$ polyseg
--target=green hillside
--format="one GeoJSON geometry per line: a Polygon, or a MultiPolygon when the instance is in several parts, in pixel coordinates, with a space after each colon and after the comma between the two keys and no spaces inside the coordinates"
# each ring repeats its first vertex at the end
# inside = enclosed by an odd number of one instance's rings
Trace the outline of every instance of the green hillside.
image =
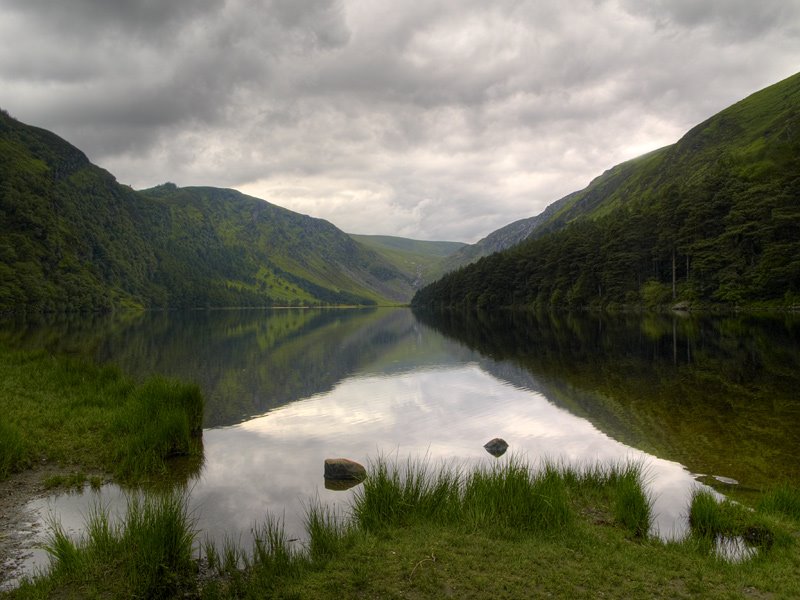
{"type": "Polygon", "coordinates": [[[795,306],[800,304],[800,73],[749,97],[690,130],[678,143],[614,167],[583,189],[557,202],[524,243],[454,272],[417,293],[415,305],[480,307],[497,306],[613,307],[618,305],[657,306],[684,302],[694,306],[795,306]]]}
{"type": "Polygon", "coordinates": [[[392,236],[350,234],[352,238],[378,253],[391,263],[418,287],[425,283],[429,283],[446,271],[442,267],[452,255],[468,245],[461,242],[435,241],[424,241],[392,236]]]}
{"type": "Polygon", "coordinates": [[[370,304],[408,301],[413,291],[410,279],[375,252],[363,247],[326,221],[303,216],[231,190],[208,188],[179,188],[170,184],[139,192],[119,184],[111,174],[90,163],[80,150],[48,131],[25,125],[0,112],[0,263],[0,311],[94,311],[128,307],[205,307],[301,304],[370,304]]]}

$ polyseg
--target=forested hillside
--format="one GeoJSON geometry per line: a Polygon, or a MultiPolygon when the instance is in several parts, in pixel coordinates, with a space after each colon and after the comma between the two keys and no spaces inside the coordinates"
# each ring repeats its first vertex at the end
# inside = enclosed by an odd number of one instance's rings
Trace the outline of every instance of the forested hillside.
{"type": "Polygon", "coordinates": [[[684,302],[694,306],[800,306],[800,73],[751,96],[692,129],[678,143],[613,168],[583,190],[564,198],[537,229],[537,237],[452,273],[417,293],[414,305],[474,307],[501,306],[607,307],[623,305],[656,306],[684,302]]]}
{"type": "Polygon", "coordinates": [[[362,246],[326,221],[300,215],[234,191],[209,188],[179,188],[169,184],[140,193],[118,183],[112,175],[91,163],[83,153],[51,132],[23,124],[0,112],[0,311],[94,311],[125,307],[186,307],[255,306],[295,304],[369,304],[407,301],[412,292],[411,281],[378,254],[362,246]]]}

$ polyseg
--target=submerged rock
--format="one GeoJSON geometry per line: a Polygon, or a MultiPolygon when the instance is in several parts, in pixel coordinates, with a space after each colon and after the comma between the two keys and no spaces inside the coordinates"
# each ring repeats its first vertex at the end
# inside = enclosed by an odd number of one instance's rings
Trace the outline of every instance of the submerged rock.
{"type": "Polygon", "coordinates": [[[324,476],[326,480],[345,481],[354,481],[356,484],[366,478],[366,470],[364,466],[354,461],[344,458],[327,458],[324,463],[324,476]]]}
{"type": "Polygon", "coordinates": [[[717,475],[713,475],[713,478],[719,482],[728,485],[737,485],[739,484],[738,480],[731,478],[717,475]]]}
{"type": "Polygon", "coordinates": [[[496,457],[502,456],[506,452],[508,448],[508,443],[501,438],[494,438],[485,444],[484,447],[486,451],[496,457]]]}

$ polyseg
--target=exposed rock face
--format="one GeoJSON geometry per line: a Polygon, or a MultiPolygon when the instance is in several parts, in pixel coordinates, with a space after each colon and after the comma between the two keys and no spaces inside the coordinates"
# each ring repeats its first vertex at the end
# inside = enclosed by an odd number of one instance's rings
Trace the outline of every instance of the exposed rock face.
{"type": "Polygon", "coordinates": [[[341,481],[361,481],[366,478],[366,470],[364,466],[354,461],[344,458],[327,458],[324,463],[324,475],[325,479],[341,481]]]}
{"type": "Polygon", "coordinates": [[[485,444],[484,447],[489,453],[496,457],[502,456],[508,448],[508,443],[501,438],[494,438],[485,444]]]}

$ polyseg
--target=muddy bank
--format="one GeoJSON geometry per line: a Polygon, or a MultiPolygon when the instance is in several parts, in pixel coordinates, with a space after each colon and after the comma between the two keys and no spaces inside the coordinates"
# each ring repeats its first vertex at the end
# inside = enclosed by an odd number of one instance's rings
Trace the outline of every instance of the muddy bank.
{"type": "Polygon", "coordinates": [[[34,550],[35,540],[40,539],[44,528],[39,515],[27,508],[33,500],[52,494],[57,490],[45,488],[45,479],[58,475],[65,475],[69,472],[60,467],[44,464],[15,475],[4,481],[0,481],[0,592],[16,585],[25,561],[30,559],[34,550]]]}

